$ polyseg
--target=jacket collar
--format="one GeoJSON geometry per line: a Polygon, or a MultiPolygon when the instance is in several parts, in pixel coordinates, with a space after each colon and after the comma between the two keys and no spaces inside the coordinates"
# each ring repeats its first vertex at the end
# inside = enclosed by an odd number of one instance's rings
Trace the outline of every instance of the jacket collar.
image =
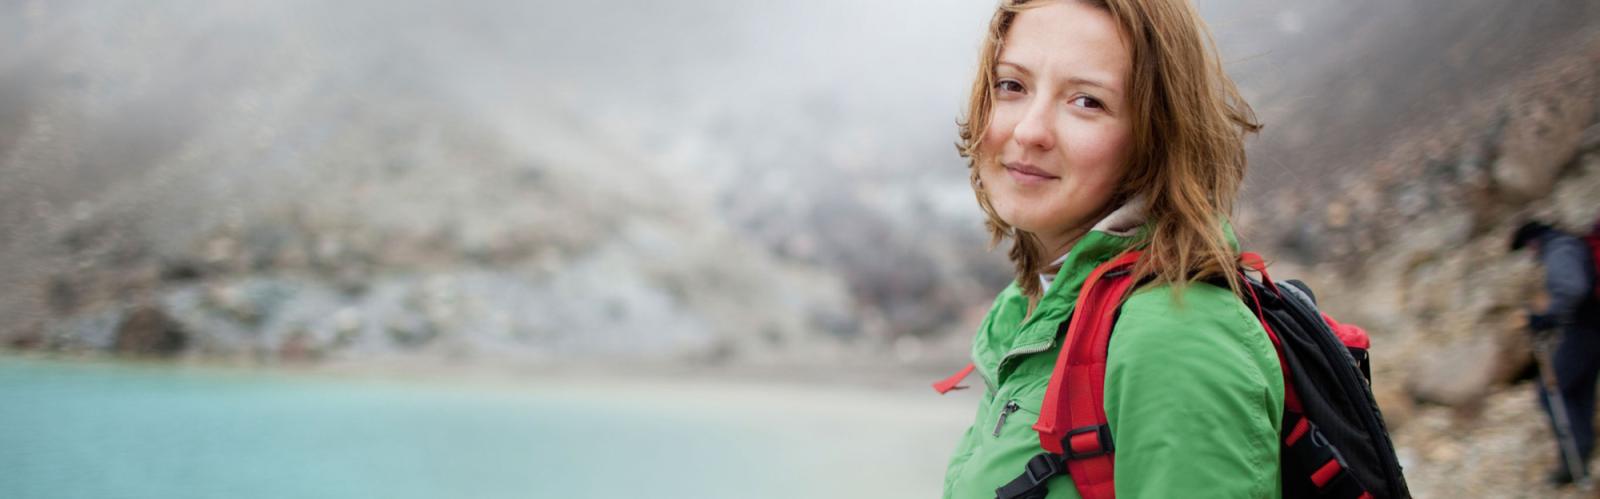
{"type": "MultiPolygon", "coordinates": [[[[973,358],[980,374],[994,386],[999,369],[1008,359],[1053,348],[1060,325],[1071,313],[1083,284],[1095,268],[1128,250],[1142,245],[1147,239],[1150,228],[1141,200],[1135,198],[1100,221],[1063,256],[1058,261],[1060,269],[1047,279],[1048,285],[1031,314],[1026,314],[1028,300],[1020,293],[1020,287],[1014,282],[996,298],[995,308],[1004,312],[989,317],[973,346],[973,358]]],[[[1237,239],[1230,223],[1222,221],[1224,234],[1231,246],[1238,248],[1237,239]]]]}
{"type": "Polygon", "coordinates": [[[1059,323],[1065,320],[1075,303],[1081,287],[1095,267],[1134,247],[1148,229],[1142,200],[1134,199],[1099,221],[1058,260],[1059,268],[1054,276],[1046,280],[1048,285],[1033,312],[1023,323],[1022,330],[1013,341],[1013,350],[1041,344],[1048,346],[1053,343],[1059,323]]]}
{"type": "Polygon", "coordinates": [[[1146,230],[1142,209],[1129,206],[1142,206],[1141,202],[1134,202],[1116,210],[1098,223],[1059,260],[1060,268],[1050,280],[1053,284],[1044,292],[1032,313],[1028,313],[1028,299],[1021,294],[1020,286],[1014,281],[997,297],[990,315],[974,341],[972,355],[977,371],[991,387],[996,387],[1002,364],[1012,358],[1053,348],[1059,326],[1069,314],[1082,285],[1095,267],[1132,247],[1144,237],[1146,230]]]}
{"type": "MultiPolygon", "coordinates": [[[[1135,198],[1112,212],[1093,226],[1089,232],[1102,232],[1116,237],[1131,238],[1137,236],[1139,230],[1146,224],[1145,207],[1142,198],[1135,198]]],[[[1040,274],[1040,278],[1043,285],[1042,289],[1049,290],[1056,276],[1065,265],[1072,253],[1071,250],[1050,264],[1047,268],[1057,270],[1053,273],[1040,274]]]]}

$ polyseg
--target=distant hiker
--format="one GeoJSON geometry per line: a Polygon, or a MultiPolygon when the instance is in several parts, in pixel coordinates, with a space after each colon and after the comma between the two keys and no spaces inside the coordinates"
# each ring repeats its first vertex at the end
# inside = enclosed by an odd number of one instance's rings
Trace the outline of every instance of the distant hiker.
{"type": "Polygon", "coordinates": [[[1344,376],[1340,391],[1362,398],[1363,402],[1325,404],[1354,412],[1361,428],[1320,431],[1285,406],[1300,404],[1284,382],[1289,370],[1255,309],[1240,294],[1256,290],[1240,272],[1242,255],[1229,219],[1246,169],[1244,138],[1261,127],[1220,65],[1201,19],[1188,0],[1003,0],[989,26],[958,143],[993,242],[1011,238],[1015,280],[996,297],[973,342],[973,365],[934,387],[944,393],[975,370],[988,386],[975,418],[947,465],[945,498],[1276,498],[1292,480],[1279,459],[1291,452],[1316,458],[1316,466],[1293,479],[1337,497],[1408,497],[1382,424],[1356,366],[1365,359],[1365,335],[1357,328],[1340,326],[1360,347],[1343,345],[1305,297],[1300,310],[1329,344],[1333,368],[1344,376]],[[1385,481],[1369,475],[1370,495],[1344,466],[1350,462],[1335,451],[1337,431],[1362,434],[1369,447],[1351,459],[1383,454],[1385,481]],[[1104,334],[1097,345],[1061,353],[1085,334],[1104,334]],[[1084,413],[1101,423],[1079,426],[1084,413]],[[1067,409],[1053,395],[1074,401],[1067,409]],[[1080,354],[1088,363],[1067,365],[1080,354]]]}
{"type": "MultiPolygon", "coordinates": [[[[1511,241],[1511,250],[1531,248],[1543,270],[1549,306],[1544,310],[1529,312],[1528,328],[1536,334],[1558,334],[1552,361],[1560,397],[1565,407],[1580,469],[1586,468],[1594,447],[1593,421],[1595,408],[1597,374],[1600,374],[1600,311],[1593,289],[1596,283],[1594,248],[1578,237],[1554,228],[1540,221],[1529,221],[1518,228],[1511,241]]],[[[1570,456],[1558,444],[1561,460],[1549,478],[1554,484],[1573,483],[1574,477],[1562,463],[1570,456]]],[[[1551,406],[1549,394],[1541,388],[1540,399],[1559,437],[1561,424],[1551,406]]]]}

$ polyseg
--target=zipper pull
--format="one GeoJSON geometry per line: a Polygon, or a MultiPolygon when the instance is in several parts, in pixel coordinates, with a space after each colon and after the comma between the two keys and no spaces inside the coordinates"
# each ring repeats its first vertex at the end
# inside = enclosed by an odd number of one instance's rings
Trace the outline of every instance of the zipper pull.
{"type": "Polygon", "coordinates": [[[1011,400],[1004,405],[996,424],[993,434],[996,438],[999,436],[1006,420],[1010,414],[1020,409],[1020,407],[1015,400],[1011,400]]]}

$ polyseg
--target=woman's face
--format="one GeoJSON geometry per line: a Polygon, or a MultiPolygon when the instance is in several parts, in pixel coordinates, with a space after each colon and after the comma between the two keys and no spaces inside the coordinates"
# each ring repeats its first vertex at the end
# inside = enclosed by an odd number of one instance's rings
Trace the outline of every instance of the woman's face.
{"type": "Polygon", "coordinates": [[[1054,256],[1088,230],[1104,212],[1126,167],[1132,131],[1125,86],[1131,72],[1131,55],[1109,13],[1072,1],[1057,1],[1018,12],[1004,40],[997,67],[990,123],[978,149],[980,179],[998,216],[1012,226],[1036,234],[1054,256]]]}

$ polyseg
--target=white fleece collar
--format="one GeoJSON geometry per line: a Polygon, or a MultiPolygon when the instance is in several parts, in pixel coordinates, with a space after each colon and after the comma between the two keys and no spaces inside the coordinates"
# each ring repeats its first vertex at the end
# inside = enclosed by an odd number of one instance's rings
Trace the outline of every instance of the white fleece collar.
{"type": "MultiPolygon", "coordinates": [[[[1099,221],[1091,228],[1090,232],[1101,232],[1120,237],[1129,237],[1135,235],[1137,231],[1147,220],[1145,206],[1142,197],[1134,197],[1099,221]]],[[[1057,272],[1048,272],[1039,274],[1042,284],[1042,289],[1047,292],[1055,277],[1057,272]]],[[[1070,249],[1045,268],[1049,270],[1059,271],[1060,266],[1064,264],[1071,253],[1070,249]]]]}

